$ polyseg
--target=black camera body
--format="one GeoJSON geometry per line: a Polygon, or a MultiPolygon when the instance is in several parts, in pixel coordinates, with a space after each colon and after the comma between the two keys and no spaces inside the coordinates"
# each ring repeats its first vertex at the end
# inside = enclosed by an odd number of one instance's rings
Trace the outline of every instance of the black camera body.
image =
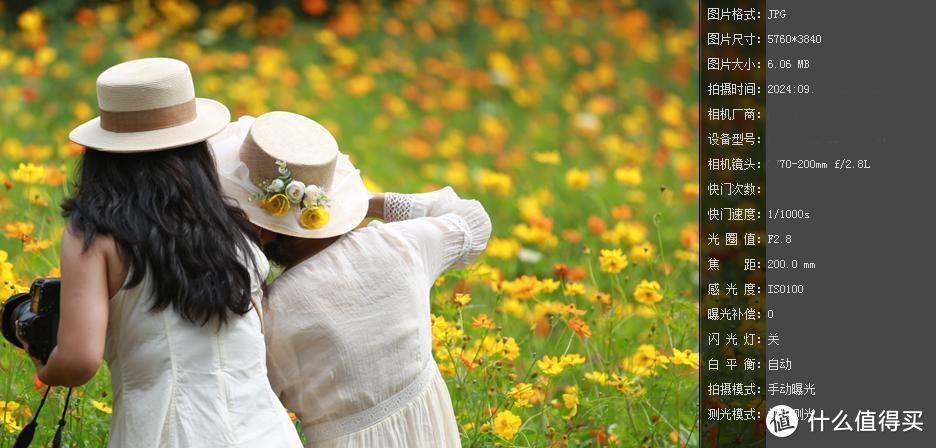
{"type": "Polygon", "coordinates": [[[34,281],[28,292],[13,295],[4,303],[2,311],[2,333],[4,338],[16,347],[23,348],[22,340],[28,344],[28,354],[33,357],[45,363],[56,345],[60,310],[60,278],[41,278],[34,281]]]}

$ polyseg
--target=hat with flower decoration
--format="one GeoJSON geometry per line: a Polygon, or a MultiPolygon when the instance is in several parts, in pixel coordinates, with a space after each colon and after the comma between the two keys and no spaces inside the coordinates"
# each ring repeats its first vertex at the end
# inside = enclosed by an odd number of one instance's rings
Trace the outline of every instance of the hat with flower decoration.
{"type": "Polygon", "coordinates": [[[125,153],[154,151],[178,147],[202,141],[224,129],[230,119],[230,113],[224,105],[211,99],[196,98],[191,72],[188,65],[179,60],[168,58],[145,58],[125,62],[111,67],[101,73],[97,79],[97,97],[101,115],[78,126],[70,132],[69,139],[79,144],[103,151],[125,153]]]}
{"type": "Polygon", "coordinates": [[[244,116],[208,142],[214,153],[224,193],[236,200],[254,224],[275,232],[303,238],[326,238],[343,234],[356,228],[365,217],[370,196],[359,173],[347,156],[339,151],[336,140],[326,128],[309,118],[291,112],[273,111],[255,118],[244,116]]]}

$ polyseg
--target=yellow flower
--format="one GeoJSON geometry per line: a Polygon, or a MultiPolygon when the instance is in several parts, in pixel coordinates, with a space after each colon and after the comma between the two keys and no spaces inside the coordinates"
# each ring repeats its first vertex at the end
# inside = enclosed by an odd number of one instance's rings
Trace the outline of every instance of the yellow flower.
{"type": "Polygon", "coordinates": [[[655,246],[649,242],[645,242],[636,245],[631,248],[630,253],[630,257],[634,259],[637,262],[643,262],[648,260],[654,256],[655,250],[655,246]]]}
{"type": "Polygon", "coordinates": [[[503,301],[502,309],[505,313],[513,317],[518,318],[523,318],[526,314],[528,310],[526,306],[519,300],[515,298],[509,298],[503,301]]]}
{"type": "Polygon", "coordinates": [[[481,190],[494,192],[499,195],[507,195],[511,192],[512,186],[512,180],[509,175],[488,170],[480,170],[479,179],[478,179],[481,190]]]}
{"type": "Polygon", "coordinates": [[[693,371],[698,371],[699,367],[699,354],[688,349],[684,350],[674,349],[671,360],[674,365],[688,365],[693,371]]]}
{"type": "Polygon", "coordinates": [[[692,201],[697,199],[699,195],[700,191],[700,187],[698,183],[688,183],[683,186],[683,196],[686,201],[692,201]]]}
{"type": "Polygon", "coordinates": [[[112,414],[112,409],[107,403],[95,400],[91,400],[93,407],[94,407],[100,411],[107,414],[112,414]]]}
{"type": "Polygon", "coordinates": [[[329,221],[329,214],[323,207],[319,207],[306,207],[302,212],[300,216],[299,222],[302,227],[309,229],[319,229],[325,226],[329,221]]]}
{"type": "Polygon", "coordinates": [[[494,52],[487,55],[487,62],[491,70],[491,77],[494,83],[501,86],[511,86],[516,80],[517,76],[517,71],[510,57],[501,52],[494,52]]]}
{"type": "Polygon", "coordinates": [[[517,207],[523,220],[530,222],[542,222],[545,218],[542,206],[552,202],[552,193],[547,190],[541,189],[533,194],[520,197],[517,202],[517,207]]]}
{"type": "Polygon", "coordinates": [[[6,414],[11,413],[15,411],[20,408],[20,403],[13,401],[0,401],[0,413],[6,414]]]}
{"type": "Polygon", "coordinates": [[[627,395],[634,397],[642,395],[646,390],[637,385],[634,380],[626,377],[623,377],[615,373],[613,373],[610,380],[606,383],[616,388],[619,391],[627,395]]]}
{"type": "Polygon", "coordinates": [[[41,182],[45,177],[45,167],[35,165],[32,163],[24,164],[20,163],[18,168],[11,173],[12,178],[17,181],[29,184],[41,182]]]}
{"type": "Polygon", "coordinates": [[[592,371],[594,372],[589,372],[584,375],[585,379],[596,383],[602,385],[608,384],[608,375],[605,373],[597,371],[592,371]]]}
{"type": "Polygon", "coordinates": [[[619,167],[614,171],[614,176],[617,181],[624,184],[632,186],[639,186],[642,182],[642,177],[640,169],[636,167],[619,167]]]}
{"type": "Polygon", "coordinates": [[[23,12],[18,18],[17,23],[22,30],[28,33],[34,33],[41,30],[43,26],[43,17],[42,13],[38,8],[34,7],[23,12]]]}
{"type": "Polygon", "coordinates": [[[558,239],[550,230],[537,226],[531,226],[524,223],[513,226],[513,234],[521,240],[525,242],[534,243],[546,248],[551,248],[558,245],[558,239]]]}
{"type": "Polygon", "coordinates": [[[566,296],[576,296],[581,295],[585,293],[585,285],[581,283],[575,282],[570,282],[565,285],[563,293],[566,296]]]}
{"type": "Polygon", "coordinates": [[[459,307],[463,307],[469,304],[471,300],[470,294],[456,293],[454,297],[454,301],[459,307]]]}
{"type": "Polygon", "coordinates": [[[576,353],[572,353],[570,354],[562,355],[560,358],[560,362],[565,366],[573,366],[582,364],[586,362],[586,359],[582,356],[576,353]]]}
{"type": "Polygon", "coordinates": [[[611,250],[605,249],[600,250],[599,261],[601,271],[609,273],[618,273],[628,265],[628,260],[626,255],[624,255],[622,249],[615,249],[611,250]]]}
{"type": "Polygon", "coordinates": [[[567,185],[571,188],[580,190],[584,189],[588,186],[590,179],[589,172],[582,170],[573,168],[567,172],[565,178],[567,185]]]}
{"type": "Polygon", "coordinates": [[[548,152],[538,152],[533,154],[533,160],[539,163],[553,165],[559,165],[561,161],[559,152],[555,151],[548,152]]]}
{"type": "Polygon", "coordinates": [[[540,288],[542,292],[550,293],[558,290],[561,285],[560,282],[550,278],[546,278],[548,279],[543,279],[540,283],[540,288]]]}
{"type": "Polygon", "coordinates": [[[570,410],[570,413],[561,417],[566,420],[569,420],[577,414],[577,406],[579,403],[578,392],[578,388],[575,386],[567,386],[564,391],[562,395],[564,406],[570,410]]]}
{"type": "Polygon", "coordinates": [[[643,280],[635,287],[634,296],[635,300],[646,305],[651,305],[660,301],[663,297],[661,293],[661,285],[656,281],[651,281],[643,280]]]}
{"type": "Polygon", "coordinates": [[[521,300],[532,298],[542,291],[542,286],[540,281],[534,276],[523,275],[511,281],[503,281],[500,286],[502,290],[510,294],[511,298],[521,300]]]}
{"type": "Polygon", "coordinates": [[[666,368],[666,364],[670,362],[669,358],[663,355],[652,345],[647,344],[641,344],[633,355],[623,360],[621,364],[622,369],[629,371],[634,374],[640,376],[652,376],[656,374],[657,368],[666,368]]]}
{"type": "Polygon", "coordinates": [[[518,383],[509,390],[507,394],[508,398],[514,401],[514,406],[522,408],[525,407],[531,407],[530,399],[531,399],[535,396],[535,392],[531,384],[527,383],[518,383]]]}
{"type": "Polygon", "coordinates": [[[516,240],[512,239],[491,238],[488,243],[485,253],[493,258],[506,259],[511,259],[515,257],[520,250],[520,245],[516,240]]]}
{"type": "Polygon", "coordinates": [[[565,366],[557,357],[553,356],[544,355],[542,359],[535,362],[537,366],[544,374],[551,375],[557,375],[563,372],[565,366]]]}
{"type": "Polygon", "coordinates": [[[519,430],[521,425],[522,421],[519,417],[507,409],[496,414],[494,421],[494,433],[500,437],[509,440],[513,438],[519,430]]]}
{"type": "Polygon", "coordinates": [[[456,326],[454,322],[447,321],[443,316],[439,316],[431,315],[431,321],[432,325],[431,329],[434,345],[438,346],[444,343],[450,343],[461,339],[462,335],[462,331],[456,326]]]}
{"type": "Polygon", "coordinates": [[[281,194],[276,194],[268,198],[261,200],[259,204],[261,208],[269,214],[275,217],[283,217],[289,210],[291,205],[286,195],[279,193],[281,194]]]}
{"type": "Polygon", "coordinates": [[[518,345],[513,337],[507,337],[503,342],[503,346],[501,350],[501,354],[505,359],[510,360],[516,359],[520,354],[519,346],[518,345]]]}

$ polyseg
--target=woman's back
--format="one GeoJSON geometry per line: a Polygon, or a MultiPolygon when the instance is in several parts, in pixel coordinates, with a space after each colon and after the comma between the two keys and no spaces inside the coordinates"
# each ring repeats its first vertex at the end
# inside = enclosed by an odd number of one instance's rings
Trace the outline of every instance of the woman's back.
{"type": "Polygon", "coordinates": [[[302,421],[305,435],[317,447],[451,447],[459,445],[459,436],[446,386],[431,355],[430,291],[435,280],[444,270],[470,262],[484,249],[491,230],[490,220],[479,202],[462,200],[450,188],[421,195],[387,195],[391,223],[376,222],[346,234],[316,255],[290,268],[271,285],[264,307],[271,385],[302,421]]]}
{"type": "Polygon", "coordinates": [[[274,385],[282,386],[282,395],[304,413],[304,425],[337,419],[368,409],[390,398],[415,380],[431,360],[431,335],[429,325],[429,284],[403,239],[388,229],[369,227],[348,233],[324,251],[287,271],[271,285],[265,308],[268,344],[271,355],[270,368],[274,385]]]}
{"type": "MultiPolygon", "coordinates": [[[[258,313],[251,312],[241,316],[231,316],[222,327],[215,324],[195,325],[170,308],[152,311],[153,293],[151,274],[147,273],[137,286],[119,291],[111,300],[105,354],[111,374],[114,394],[114,410],[109,446],[158,447],[218,447],[295,446],[299,444],[296,432],[285,415],[284,409],[270,388],[266,376],[265,351],[258,313]]],[[[253,296],[258,300],[262,292],[255,276],[253,296]]],[[[269,267],[263,262],[260,274],[264,276],[269,267]]]]}

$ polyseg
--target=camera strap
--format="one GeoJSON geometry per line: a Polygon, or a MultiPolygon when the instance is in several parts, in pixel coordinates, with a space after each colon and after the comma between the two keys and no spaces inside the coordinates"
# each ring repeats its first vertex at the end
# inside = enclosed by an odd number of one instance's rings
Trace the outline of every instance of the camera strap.
{"type": "MultiPolygon", "coordinates": [[[[51,390],[51,386],[47,386],[39,405],[30,423],[26,425],[17,437],[12,448],[26,448],[32,443],[35,433],[37,425],[37,420],[51,390]]],[[[60,448],[62,434],[65,424],[66,415],[72,392],[72,388],[69,388],[63,409],[52,444],[52,448],[60,448]]]]}
{"type": "Polygon", "coordinates": [[[52,446],[54,448],[60,448],[62,435],[65,425],[66,414],[68,409],[69,404],[73,389],[69,387],[66,397],[62,412],[55,435],[53,439],[52,446]]]}
{"type": "Polygon", "coordinates": [[[51,386],[47,386],[40,403],[29,424],[27,424],[17,437],[13,445],[13,448],[25,448],[30,445],[34,437],[37,424],[37,420],[46,401],[48,395],[51,389],[51,386]]]}

